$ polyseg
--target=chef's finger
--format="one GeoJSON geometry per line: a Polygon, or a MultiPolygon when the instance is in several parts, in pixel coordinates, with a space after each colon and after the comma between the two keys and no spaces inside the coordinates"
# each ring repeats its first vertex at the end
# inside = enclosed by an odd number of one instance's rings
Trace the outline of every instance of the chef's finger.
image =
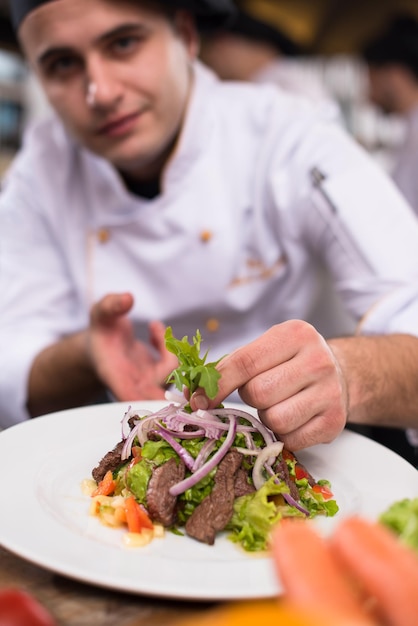
{"type": "Polygon", "coordinates": [[[150,343],[156,350],[158,354],[158,359],[155,365],[156,379],[159,384],[164,384],[171,373],[178,365],[178,360],[176,356],[167,350],[165,343],[165,327],[163,323],[159,321],[152,321],[149,325],[149,329],[150,343]]]}
{"type": "Polygon", "coordinates": [[[115,317],[126,314],[129,312],[133,305],[134,300],[132,294],[125,292],[127,293],[113,294],[108,294],[92,306],[90,316],[92,323],[105,323],[111,321],[115,317]]]}
{"type": "Polygon", "coordinates": [[[262,409],[293,395],[302,388],[310,384],[319,377],[335,375],[335,358],[322,336],[308,323],[298,320],[292,320],[272,327],[260,337],[247,345],[238,349],[220,361],[217,368],[221,374],[218,393],[211,402],[206,399],[203,390],[198,390],[192,398],[192,408],[214,408],[235,390],[247,385],[246,402],[252,406],[262,409]]]}
{"type": "Polygon", "coordinates": [[[215,398],[209,401],[205,396],[204,391],[200,389],[195,392],[191,399],[192,408],[206,408],[215,407],[234,391],[239,388],[258,375],[292,358],[297,352],[301,344],[298,335],[305,323],[297,321],[291,321],[273,327],[260,337],[245,346],[239,348],[221,360],[217,367],[221,375],[218,385],[218,392],[215,398]]]}
{"type": "Polygon", "coordinates": [[[311,417],[300,426],[292,430],[286,430],[285,434],[279,434],[274,427],[275,421],[272,422],[272,429],[269,425],[270,421],[265,419],[262,412],[259,412],[260,420],[274,432],[289,450],[296,451],[304,449],[315,445],[329,443],[335,439],[343,430],[345,423],[345,418],[343,414],[336,410],[325,413],[320,413],[311,417]]]}

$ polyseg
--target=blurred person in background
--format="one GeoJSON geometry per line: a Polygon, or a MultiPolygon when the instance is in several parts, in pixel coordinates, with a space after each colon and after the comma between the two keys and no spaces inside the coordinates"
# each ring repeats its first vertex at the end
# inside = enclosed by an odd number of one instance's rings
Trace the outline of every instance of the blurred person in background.
{"type": "Polygon", "coordinates": [[[367,44],[362,52],[368,68],[369,88],[368,94],[371,102],[384,113],[389,115],[394,114],[401,117],[405,123],[405,135],[403,141],[393,156],[393,167],[391,173],[395,182],[418,215],[418,19],[411,15],[401,15],[394,18],[381,33],[367,44]]]}
{"type": "MultiPolygon", "coordinates": [[[[414,427],[418,418],[418,222],[394,185],[336,122],[330,109],[271,86],[224,82],[196,59],[199,46],[198,28],[220,27],[231,12],[228,0],[12,0],[12,16],[23,50],[51,105],[51,116],[29,129],[20,152],[6,176],[0,200],[0,413],[5,427],[53,411],[93,403],[103,393],[123,402],[164,397],[167,376],[176,364],[164,344],[165,325],[170,325],[176,337],[192,336],[199,328],[214,360],[228,354],[218,365],[221,377],[215,405],[238,390],[242,400],[257,409],[262,420],[293,450],[333,440],[349,422],[414,427]],[[358,323],[356,335],[327,339],[306,321],[314,300],[317,257],[327,266],[347,310],[358,323]]],[[[191,399],[192,408],[206,408],[210,402],[199,389],[191,399]]]]}
{"type": "Polygon", "coordinates": [[[280,20],[280,13],[277,0],[268,0],[262,3],[255,0],[235,0],[237,11],[233,18],[222,28],[203,35],[199,57],[224,80],[252,81],[262,83],[269,82],[293,93],[308,97],[315,101],[323,101],[329,98],[325,87],[313,72],[309,72],[299,63],[304,51],[302,46],[285,30],[280,20]]]}

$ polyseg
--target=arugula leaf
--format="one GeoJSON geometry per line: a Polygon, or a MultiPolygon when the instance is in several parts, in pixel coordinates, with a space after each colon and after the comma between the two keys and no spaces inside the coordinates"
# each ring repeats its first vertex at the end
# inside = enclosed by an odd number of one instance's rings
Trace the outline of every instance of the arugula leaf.
{"type": "Polygon", "coordinates": [[[167,383],[174,383],[178,390],[183,391],[184,387],[188,388],[191,394],[199,387],[204,389],[207,395],[211,400],[215,397],[218,391],[218,381],[220,377],[220,373],[216,370],[216,366],[219,361],[206,363],[208,351],[201,358],[200,354],[202,338],[199,330],[197,330],[191,344],[185,335],[180,341],[174,337],[171,327],[167,327],[165,334],[165,344],[168,350],[177,356],[179,363],[178,367],[168,376],[167,383]]]}

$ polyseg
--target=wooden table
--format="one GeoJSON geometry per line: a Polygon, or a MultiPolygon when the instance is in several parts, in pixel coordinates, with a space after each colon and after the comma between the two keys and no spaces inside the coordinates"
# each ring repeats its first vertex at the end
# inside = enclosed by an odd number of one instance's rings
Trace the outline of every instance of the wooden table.
{"type": "Polygon", "coordinates": [[[215,605],[207,603],[194,603],[175,601],[121,593],[88,585],[57,575],[24,560],[11,553],[0,546],[0,589],[10,587],[18,587],[28,592],[44,605],[56,620],[58,626],[122,626],[173,626],[182,618],[196,616],[196,624],[201,615],[215,605]]]}

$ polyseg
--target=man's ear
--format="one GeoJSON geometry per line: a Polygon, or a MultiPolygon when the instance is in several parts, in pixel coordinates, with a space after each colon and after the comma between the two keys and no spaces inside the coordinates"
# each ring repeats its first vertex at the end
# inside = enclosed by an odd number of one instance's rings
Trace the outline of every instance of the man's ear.
{"type": "Polygon", "coordinates": [[[188,11],[182,10],[178,10],[175,15],[174,20],[174,26],[177,33],[183,40],[191,58],[194,59],[198,56],[200,45],[200,40],[194,17],[188,11]]]}

